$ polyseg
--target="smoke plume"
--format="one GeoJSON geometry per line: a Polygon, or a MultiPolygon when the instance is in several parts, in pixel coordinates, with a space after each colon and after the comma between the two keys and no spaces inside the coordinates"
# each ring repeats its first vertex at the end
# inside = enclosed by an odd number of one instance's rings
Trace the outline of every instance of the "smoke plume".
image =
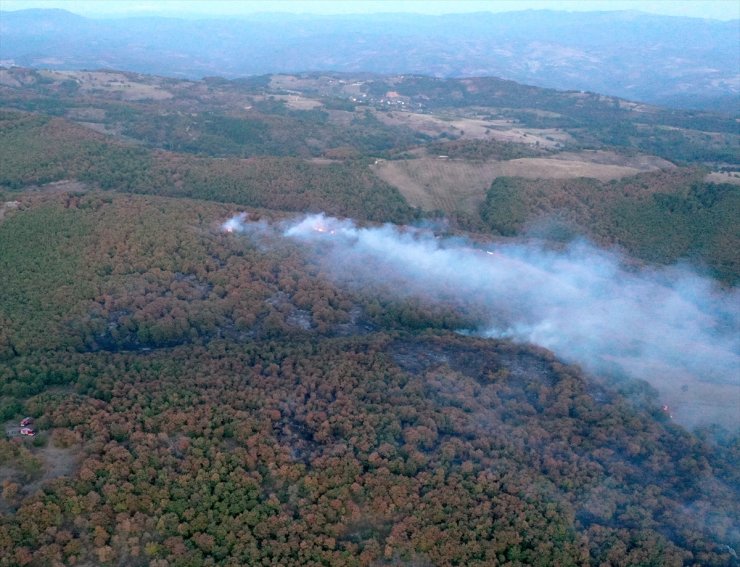
{"type": "Polygon", "coordinates": [[[400,296],[415,296],[472,307],[479,314],[480,328],[465,330],[490,337],[503,337],[544,346],[565,360],[597,373],[618,370],[630,377],[646,380],[657,389],[664,403],[669,404],[676,419],[687,425],[713,422],[737,428],[740,403],[740,339],[740,295],[737,290],[722,290],[711,280],[682,265],[665,268],[627,267],[619,256],[581,241],[556,251],[536,244],[490,243],[484,246],[461,239],[442,239],[427,231],[396,226],[358,227],[353,222],[315,214],[287,224],[254,226],[243,217],[226,221],[225,230],[262,234],[266,231],[304,245],[305,251],[327,266],[329,272],[338,284],[391,288],[400,296]]]}

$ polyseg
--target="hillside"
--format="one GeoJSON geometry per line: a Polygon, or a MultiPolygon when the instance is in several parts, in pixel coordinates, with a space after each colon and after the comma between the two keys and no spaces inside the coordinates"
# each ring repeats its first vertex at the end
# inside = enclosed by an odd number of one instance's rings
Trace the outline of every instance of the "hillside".
{"type": "Polygon", "coordinates": [[[26,195],[0,225],[0,269],[8,278],[2,299],[3,417],[32,414],[42,435],[29,445],[0,441],[3,482],[0,552],[4,566],[47,561],[143,564],[165,560],[174,565],[267,561],[353,565],[407,562],[435,564],[672,563],[731,565],[729,547],[738,547],[737,443],[698,438],[668,420],[650,391],[632,386],[622,392],[558,361],[544,349],[450,334],[444,330],[464,323],[455,313],[423,304],[387,302],[370,293],[349,293],[333,285],[319,266],[309,266],[298,247],[265,248],[216,228],[230,206],[160,197],[60,193],[26,195]],[[52,469],[62,458],[67,469],[52,469]]]}
{"type": "Polygon", "coordinates": [[[112,71],[0,68],[0,411],[7,438],[0,440],[0,565],[349,565],[735,565],[740,544],[740,439],[737,420],[738,306],[738,136],[731,116],[670,110],[592,94],[539,89],[493,78],[456,79],[319,73],[186,80],[112,71]],[[33,417],[36,437],[18,436],[20,419],[33,417]]]}
{"type": "Polygon", "coordinates": [[[39,71],[14,68],[0,71],[0,105],[35,115],[5,111],[2,128],[1,185],[11,189],[69,179],[106,189],[204,199],[292,211],[323,212],[362,219],[406,223],[425,215],[446,215],[456,228],[510,235],[542,224],[559,226],[553,233],[539,231],[540,236],[562,239],[563,234],[584,234],[604,245],[619,245],[635,256],[652,262],[671,263],[683,259],[706,266],[725,281],[737,282],[736,241],[737,188],[724,186],[739,179],[740,141],[733,120],[721,114],[672,111],[594,94],[539,89],[493,78],[443,80],[415,76],[389,77],[321,74],[275,75],[232,81],[213,78],[202,81],[187,81],[118,72],[39,71]],[[539,197],[491,210],[491,184],[500,177],[530,179],[539,189],[539,197]],[[722,194],[721,204],[699,215],[690,214],[692,203],[683,203],[684,214],[668,208],[673,199],[683,200],[690,184],[698,183],[696,191],[722,194]],[[596,180],[620,195],[619,199],[608,199],[586,215],[574,212],[594,197],[580,194],[596,180]],[[660,202],[650,215],[644,210],[644,183],[660,202]],[[507,216],[502,225],[494,216],[507,216]]]}
{"type": "MultiPolygon", "coordinates": [[[[440,210],[450,214],[460,211],[473,215],[477,213],[493,179],[500,177],[520,177],[530,179],[568,179],[587,178],[606,181],[634,176],[641,172],[675,168],[672,163],[652,156],[633,156],[603,151],[570,152],[546,153],[540,157],[526,157],[503,160],[454,158],[447,154],[403,160],[385,160],[373,165],[373,171],[381,178],[396,186],[410,203],[429,211],[440,210]]],[[[453,144],[444,144],[439,150],[455,153],[453,144]]]]}
{"type": "Polygon", "coordinates": [[[740,269],[736,252],[740,243],[737,221],[740,210],[740,186],[702,182],[703,172],[678,172],[671,170],[655,173],[645,173],[633,177],[605,183],[592,178],[569,182],[499,176],[488,190],[480,214],[490,228],[503,235],[513,235],[526,230],[541,231],[541,235],[567,239],[585,229],[589,237],[605,245],[619,245],[638,257],[654,262],[673,262],[684,259],[699,265],[706,262],[718,276],[733,283],[737,282],[740,269]]]}
{"type": "Polygon", "coordinates": [[[311,15],[257,14],[248,17],[210,18],[201,20],[154,17],[145,13],[135,18],[89,19],[61,10],[22,10],[2,13],[0,32],[4,38],[1,57],[5,64],[54,69],[88,69],[111,68],[194,79],[210,76],[242,77],[270,73],[294,73],[313,69],[351,73],[418,74],[445,77],[497,76],[542,87],[596,92],[647,102],[687,108],[701,108],[738,112],[738,76],[736,47],[740,39],[737,22],[661,16],[632,11],[583,13],[534,10],[496,14],[481,13],[428,16],[420,14],[311,15]]]}

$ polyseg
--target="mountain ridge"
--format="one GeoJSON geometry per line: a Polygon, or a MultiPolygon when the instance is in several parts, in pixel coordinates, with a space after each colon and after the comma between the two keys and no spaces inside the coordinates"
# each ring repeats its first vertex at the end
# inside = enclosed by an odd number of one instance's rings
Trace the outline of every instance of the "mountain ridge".
{"type": "Polygon", "coordinates": [[[46,66],[54,68],[117,68],[148,73],[195,78],[217,74],[231,78],[277,72],[331,71],[428,74],[444,77],[494,75],[539,86],[599,92],[648,102],[739,109],[739,104],[731,98],[740,92],[740,76],[734,48],[739,39],[737,22],[614,12],[562,13],[552,11],[512,12],[501,14],[457,14],[440,16],[399,14],[326,16],[272,15],[223,19],[185,19],[154,17],[90,19],[58,11],[33,10],[4,13],[0,26],[6,39],[0,59],[23,66],[46,66]],[[62,15],[66,25],[53,26],[62,15]],[[281,22],[281,34],[276,33],[275,23],[281,22]],[[95,40],[95,51],[90,51],[89,40],[95,40]]]}

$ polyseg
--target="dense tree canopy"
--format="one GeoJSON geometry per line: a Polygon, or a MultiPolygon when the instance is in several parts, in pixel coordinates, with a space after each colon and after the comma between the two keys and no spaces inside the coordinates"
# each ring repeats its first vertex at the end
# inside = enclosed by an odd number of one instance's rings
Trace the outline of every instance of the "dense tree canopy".
{"type": "Polygon", "coordinates": [[[737,440],[702,440],[668,421],[649,394],[641,406],[536,348],[446,334],[450,314],[415,304],[379,303],[375,294],[353,295],[336,289],[290,245],[262,249],[247,239],[217,230],[230,209],[221,205],[143,196],[59,193],[27,196],[0,224],[0,260],[7,290],[0,300],[3,334],[2,411],[6,420],[32,415],[41,434],[32,443],[0,442],[3,477],[0,564],[292,564],[372,565],[379,564],[481,565],[560,564],[732,564],[724,545],[738,546],[737,440]]]}
{"type": "MultiPolygon", "coordinates": [[[[266,231],[259,239],[223,232],[220,224],[237,211],[273,224],[297,213],[323,211],[368,223],[425,221],[396,188],[373,174],[374,159],[437,154],[465,160],[511,159],[554,151],[501,141],[456,138],[394,122],[390,106],[440,111],[433,128],[450,121],[448,111],[570,131],[573,147],[653,147],[658,154],[689,161],[734,159],[736,136],[723,117],[642,111],[586,93],[555,93],[493,79],[455,80],[365,77],[356,84],[335,77],[291,76],[312,99],[273,85],[275,77],[191,82],[82,71],[77,78],[16,68],[2,71],[0,129],[0,411],[8,437],[0,441],[0,567],[55,565],[460,565],[735,565],[740,543],[740,437],[718,427],[688,433],[671,420],[648,384],[588,374],[539,347],[455,333],[480,323],[481,313],[464,302],[393,293],[396,279],[355,287],[334,285],[329,266],[266,231]],[[19,421],[33,417],[36,437],[19,437],[19,421]],[[716,129],[709,141],[698,128],[716,129]]],[[[737,186],[706,183],[703,167],[682,167],[615,181],[495,179],[478,213],[436,229],[454,231],[464,224],[486,230],[473,238],[530,234],[562,241],[577,232],[655,263],[687,258],[706,263],[728,283],[738,279],[737,186]]]]}
{"type": "Polygon", "coordinates": [[[704,171],[698,170],[671,170],[645,174],[610,182],[600,182],[594,179],[558,180],[529,180],[521,178],[499,177],[494,180],[481,207],[481,217],[491,230],[503,235],[512,236],[527,231],[534,235],[557,239],[565,239],[585,235],[603,245],[611,246],[618,245],[634,256],[653,262],[668,264],[683,259],[699,265],[706,264],[723,280],[733,283],[740,277],[740,260],[737,251],[740,247],[737,219],[740,212],[740,186],[703,182],[704,171]]]}

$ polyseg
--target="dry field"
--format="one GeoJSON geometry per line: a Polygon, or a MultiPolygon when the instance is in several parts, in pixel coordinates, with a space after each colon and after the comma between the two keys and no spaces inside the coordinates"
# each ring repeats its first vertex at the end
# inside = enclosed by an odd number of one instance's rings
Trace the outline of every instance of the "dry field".
{"type": "Polygon", "coordinates": [[[277,95],[270,94],[268,98],[272,99],[284,101],[287,107],[294,110],[310,110],[324,106],[320,101],[305,97],[299,94],[277,95]]]}
{"type": "Polygon", "coordinates": [[[485,193],[495,178],[501,176],[517,176],[534,179],[541,178],[564,179],[582,177],[589,177],[605,181],[634,175],[641,172],[674,167],[671,163],[653,156],[640,156],[628,157],[611,152],[586,151],[562,153],[551,157],[525,158],[505,161],[478,162],[432,158],[391,161],[380,161],[371,167],[376,175],[399,190],[411,205],[427,210],[441,210],[448,213],[459,211],[474,213],[485,198],[485,193]]]}
{"type": "Polygon", "coordinates": [[[135,101],[142,100],[165,100],[173,98],[173,94],[159,86],[136,81],[122,73],[113,72],[65,71],[43,71],[41,74],[56,80],[73,80],[77,82],[81,92],[97,92],[118,93],[123,99],[135,101]]]}
{"type": "Polygon", "coordinates": [[[269,88],[279,90],[297,90],[314,87],[318,84],[318,79],[311,77],[305,77],[283,74],[278,74],[271,76],[269,86],[269,88]]]}
{"type": "Polygon", "coordinates": [[[296,95],[290,95],[286,101],[286,105],[290,108],[296,110],[311,110],[316,108],[323,107],[323,105],[320,101],[296,95]]]}
{"type": "Polygon", "coordinates": [[[713,183],[728,183],[738,185],[740,185],[740,172],[734,172],[730,173],[724,172],[711,172],[705,177],[705,181],[713,183]]]}
{"type": "Polygon", "coordinates": [[[572,140],[570,134],[558,129],[539,129],[516,126],[515,122],[508,120],[486,120],[474,118],[446,118],[434,115],[395,111],[393,112],[375,112],[376,117],[383,123],[394,126],[402,125],[418,132],[432,136],[437,136],[444,134],[463,139],[485,139],[534,145],[547,149],[554,149],[572,140]]]}

